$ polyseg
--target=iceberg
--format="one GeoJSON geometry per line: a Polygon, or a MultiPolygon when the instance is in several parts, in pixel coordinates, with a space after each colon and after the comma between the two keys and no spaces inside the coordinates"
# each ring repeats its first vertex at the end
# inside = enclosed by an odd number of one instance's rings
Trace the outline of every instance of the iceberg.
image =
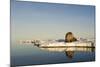
{"type": "Polygon", "coordinates": [[[31,45],[35,44],[33,45],[43,50],[54,51],[62,52],[63,51],[93,51],[93,50],[95,47],[95,43],[94,39],[85,39],[79,38],[81,39],[77,39],[79,40],[74,42],[68,43],[63,40],[64,39],[54,40],[30,40],[22,41],[22,43],[27,44],[33,44],[31,45]]]}

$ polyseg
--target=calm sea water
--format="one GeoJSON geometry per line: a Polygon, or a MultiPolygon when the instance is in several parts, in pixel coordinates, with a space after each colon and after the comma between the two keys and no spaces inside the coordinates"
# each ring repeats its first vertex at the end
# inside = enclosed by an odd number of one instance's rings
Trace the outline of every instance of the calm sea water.
{"type": "Polygon", "coordinates": [[[78,62],[93,61],[95,60],[95,51],[89,52],[91,51],[77,51],[73,52],[72,57],[71,58],[67,56],[65,52],[51,52],[46,50],[42,50],[37,47],[35,47],[35,46],[31,44],[32,45],[28,44],[30,45],[21,44],[17,44],[13,43],[12,45],[11,43],[11,65],[12,67],[17,66],[33,65],[48,64],[61,63],[65,63],[78,62]]]}

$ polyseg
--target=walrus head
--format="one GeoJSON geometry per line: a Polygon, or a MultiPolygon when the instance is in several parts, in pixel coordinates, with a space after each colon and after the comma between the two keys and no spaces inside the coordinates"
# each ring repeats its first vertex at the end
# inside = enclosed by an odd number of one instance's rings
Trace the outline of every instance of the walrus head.
{"type": "Polygon", "coordinates": [[[72,32],[68,32],[67,34],[66,32],[65,38],[65,42],[70,42],[77,41],[77,40],[74,36],[72,32]]]}

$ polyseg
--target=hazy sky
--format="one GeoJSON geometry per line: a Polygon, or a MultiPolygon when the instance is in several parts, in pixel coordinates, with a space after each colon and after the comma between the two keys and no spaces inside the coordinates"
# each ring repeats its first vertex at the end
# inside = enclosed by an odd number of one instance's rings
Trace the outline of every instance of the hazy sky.
{"type": "Polygon", "coordinates": [[[14,40],[29,39],[55,39],[64,38],[65,34],[70,31],[73,32],[76,37],[94,37],[94,32],[95,18],[94,20],[95,16],[95,7],[93,6],[84,6],[76,5],[54,4],[44,3],[28,2],[15,2],[12,4],[11,2],[11,33],[12,37],[14,40]]]}

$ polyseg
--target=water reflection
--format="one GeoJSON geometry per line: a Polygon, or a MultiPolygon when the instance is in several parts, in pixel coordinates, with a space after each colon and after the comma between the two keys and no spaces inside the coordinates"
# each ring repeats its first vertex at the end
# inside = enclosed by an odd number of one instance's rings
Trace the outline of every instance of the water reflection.
{"type": "Polygon", "coordinates": [[[74,57],[74,53],[77,51],[81,52],[79,51],[84,52],[94,52],[95,51],[95,47],[90,47],[92,48],[86,47],[81,48],[83,47],[71,47],[65,48],[67,47],[63,48],[52,48],[48,47],[50,48],[41,48],[41,49],[53,52],[65,52],[65,55],[70,59],[72,59],[74,57]]]}
{"type": "Polygon", "coordinates": [[[70,51],[86,51],[93,52],[95,49],[95,47],[89,47],[91,48],[87,47],[60,47],[62,48],[58,47],[60,48],[56,47],[58,48],[46,47],[41,48],[39,49],[45,50],[57,52],[70,51]]]}
{"type": "Polygon", "coordinates": [[[66,56],[71,59],[72,59],[74,55],[74,51],[65,51],[66,56]]]}

